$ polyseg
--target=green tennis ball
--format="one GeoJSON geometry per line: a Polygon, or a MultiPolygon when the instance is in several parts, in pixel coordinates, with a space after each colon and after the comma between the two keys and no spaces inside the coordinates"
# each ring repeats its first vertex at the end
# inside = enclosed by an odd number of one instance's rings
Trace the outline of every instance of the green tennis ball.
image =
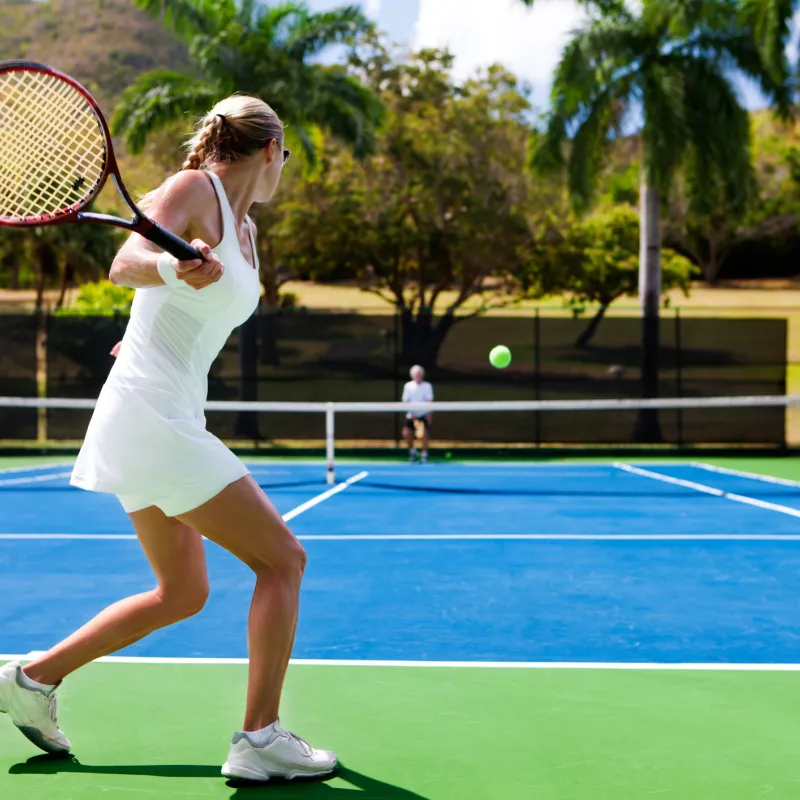
{"type": "Polygon", "coordinates": [[[489,355],[489,360],[492,366],[496,368],[501,369],[508,367],[511,362],[512,358],[509,348],[503,345],[498,345],[492,349],[489,355]]]}
{"type": "Polygon", "coordinates": [[[451,452],[446,452],[445,457],[447,459],[451,459],[452,457],[452,456],[451,452]]]}

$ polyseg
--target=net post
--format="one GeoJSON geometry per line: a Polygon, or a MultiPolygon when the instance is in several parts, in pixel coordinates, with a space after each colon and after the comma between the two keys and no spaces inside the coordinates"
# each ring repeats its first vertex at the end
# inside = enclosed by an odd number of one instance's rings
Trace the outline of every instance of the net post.
{"type": "Polygon", "coordinates": [[[335,484],[335,463],[334,465],[335,450],[334,446],[335,440],[335,408],[333,403],[327,403],[325,412],[326,442],[327,483],[331,485],[335,484]]]}

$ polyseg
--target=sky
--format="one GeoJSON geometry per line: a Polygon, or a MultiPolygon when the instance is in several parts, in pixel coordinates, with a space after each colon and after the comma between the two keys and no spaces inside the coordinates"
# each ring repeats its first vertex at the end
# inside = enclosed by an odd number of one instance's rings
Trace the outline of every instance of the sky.
{"type": "MultiPolygon", "coordinates": [[[[455,73],[458,78],[466,77],[479,68],[497,62],[504,64],[531,86],[533,107],[539,111],[547,111],[552,74],[571,32],[586,22],[586,15],[573,0],[538,0],[533,10],[528,10],[517,0],[362,0],[362,7],[394,41],[412,47],[448,47],[455,57],[455,73]]],[[[767,105],[757,88],[740,79],[737,83],[743,103],[751,109],[767,105]]],[[[306,0],[313,10],[329,9],[346,4],[347,0],[306,0]]],[[[790,50],[796,57],[796,42],[790,50]]]]}

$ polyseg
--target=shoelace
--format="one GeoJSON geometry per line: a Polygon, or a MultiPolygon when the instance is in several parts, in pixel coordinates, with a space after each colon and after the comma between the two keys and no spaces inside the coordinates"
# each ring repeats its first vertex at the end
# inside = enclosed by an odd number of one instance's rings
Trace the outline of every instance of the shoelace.
{"type": "Polygon", "coordinates": [[[284,730],[282,732],[291,740],[299,744],[300,745],[300,749],[305,755],[309,756],[313,756],[313,749],[305,740],[298,736],[288,731],[284,730]]]}

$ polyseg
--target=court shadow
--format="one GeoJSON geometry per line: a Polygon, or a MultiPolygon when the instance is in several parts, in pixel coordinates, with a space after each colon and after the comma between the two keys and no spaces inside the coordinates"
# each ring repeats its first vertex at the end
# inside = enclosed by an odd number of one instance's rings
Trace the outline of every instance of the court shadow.
{"type": "Polygon", "coordinates": [[[231,796],[237,800],[257,800],[261,798],[272,800],[290,800],[307,798],[313,800],[429,800],[412,791],[367,776],[341,765],[336,773],[326,779],[306,781],[301,780],[291,781],[273,780],[266,784],[248,784],[231,780],[226,784],[235,790],[231,796]],[[341,788],[328,785],[327,781],[333,778],[341,778],[355,788],[341,788]]]}
{"type": "MultiPolygon", "coordinates": [[[[323,779],[291,781],[273,780],[266,784],[259,784],[234,781],[228,781],[227,786],[234,790],[230,797],[240,800],[256,800],[261,797],[282,800],[301,798],[327,800],[428,800],[421,795],[365,775],[341,765],[336,773],[323,779]],[[336,788],[326,783],[334,778],[341,778],[355,788],[336,788]]],[[[106,765],[98,766],[80,763],[74,756],[39,755],[14,765],[9,770],[9,774],[53,775],[63,773],[144,776],[167,778],[215,778],[223,781],[219,765],[106,765]]]]}
{"type": "Polygon", "coordinates": [[[53,775],[63,773],[101,774],[139,776],[148,776],[170,778],[221,778],[220,765],[107,765],[97,766],[81,763],[73,756],[40,755],[31,758],[24,762],[13,765],[9,770],[9,774],[24,774],[53,775]]]}

